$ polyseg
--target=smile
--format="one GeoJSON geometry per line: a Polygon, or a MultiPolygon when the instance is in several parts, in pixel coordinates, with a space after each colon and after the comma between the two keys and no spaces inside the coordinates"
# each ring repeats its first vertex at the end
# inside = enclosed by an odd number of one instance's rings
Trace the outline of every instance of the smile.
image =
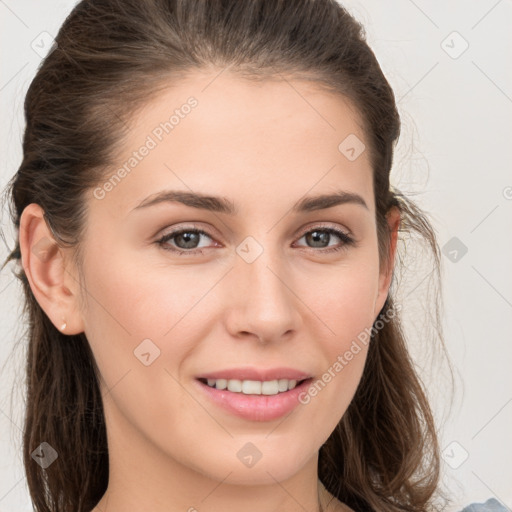
{"type": "Polygon", "coordinates": [[[298,381],[294,379],[284,379],[264,381],[254,380],[222,379],[199,379],[204,383],[213,388],[222,390],[224,389],[236,393],[242,393],[248,395],[274,395],[292,390],[304,380],[298,381]]]}
{"type": "Polygon", "coordinates": [[[307,390],[313,378],[312,377],[302,380],[277,379],[270,381],[263,381],[228,379],[214,379],[196,378],[195,382],[199,389],[199,393],[204,396],[216,406],[232,415],[251,421],[272,421],[292,412],[299,405],[305,406],[299,401],[299,396],[307,390]]]}

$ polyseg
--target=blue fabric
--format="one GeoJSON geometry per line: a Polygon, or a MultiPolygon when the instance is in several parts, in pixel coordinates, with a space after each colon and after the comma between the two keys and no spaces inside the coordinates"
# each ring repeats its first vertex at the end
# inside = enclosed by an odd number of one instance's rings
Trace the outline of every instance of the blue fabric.
{"type": "Polygon", "coordinates": [[[510,510],[499,502],[499,501],[494,498],[490,498],[484,503],[473,503],[465,507],[461,512],[510,512],[510,510]]]}

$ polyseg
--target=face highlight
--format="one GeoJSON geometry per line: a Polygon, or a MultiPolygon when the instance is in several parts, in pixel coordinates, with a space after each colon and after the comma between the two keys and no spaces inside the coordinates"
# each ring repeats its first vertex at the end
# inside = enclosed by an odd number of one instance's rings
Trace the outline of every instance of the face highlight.
{"type": "MultiPolygon", "coordinates": [[[[83,243],[84,264],[82,270],[87,303],[81,312],[85,332],[101,374],[110,451],[116,457],[111,478],[131,471],[143,478],[163,479],[164,468],[235,484],[262,485],[289,478],[303,471],[315,471],[318,451],[342,417],[354,395],[364,369],[367,347],[362,349],[307,404],[299,403],[284,415],[269,419],[257,411],[250,419],[224,408],[210,396],[213,389],[198,378],[232,369],[292,369],[316,380],[346,352],[360,333],[372,325],[388,294],[384,276],[380,276],[372,174],[367,150],[352,159],[338,147],[349,135],[365,142],[360,120],[348,101],[301,81],[249,82],[224,73],[213,82],[211,77],[199,74],[162,93],[140,112],[124,145],[119,165],[136,157],[137,163],[112,186],[101,186],[102,194],[89,194],[87,226],[83,243]],[[178,108],[173,129],[155,131],[178,108]],[[192,95],[197,101],[195,108],[181,109],[192,95]]],[[[246,384],[247,389],[259,389],[257,384],[246,384]]],[[[268,408],[277,395],[269,394],[268,408]]]]}

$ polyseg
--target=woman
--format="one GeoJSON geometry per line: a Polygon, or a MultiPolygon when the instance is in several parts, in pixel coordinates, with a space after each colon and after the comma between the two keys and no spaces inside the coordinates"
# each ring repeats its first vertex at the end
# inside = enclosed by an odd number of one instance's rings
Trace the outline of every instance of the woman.
{"type": "Polygon", "coordinates": [[[63,24],[53,50],[41,66],[27,93],[23,162],[12,181],[13,219],[20,237],[9,259],[19,260],[29,319],[27,412],[24,436],[24,460],[30,493],[37,512],[144,510],[158,511],[275,510],[365,511],[436,510],[439,498],[440,450],[429,404],[409,356],[400,323],[400,305],[394,303],[391,291],[400,233],[416,232],[426,239],[439,266],[437,241],[426,215],[390,185],[389,178],[400,121],[392,91],[364,38],[362,27],[335,1],[92,0],[80,2],[63,24]]]}

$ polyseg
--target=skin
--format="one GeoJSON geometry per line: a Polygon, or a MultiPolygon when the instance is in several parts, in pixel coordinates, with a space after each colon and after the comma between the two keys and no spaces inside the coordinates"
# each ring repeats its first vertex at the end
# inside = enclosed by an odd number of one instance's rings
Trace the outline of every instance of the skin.
{"type": "MultiPolygon", "coordinates": [[[[31,251],[42,238],[53,240],[39,206],[31,203],[23,212],[20,229],[21,260],[36,299],[58,329],[66,320],[65,334],[85,332],[100,370],[109,445],[110,475],[109,488],[94,511],[200,511],[317,511],[319,495],[325,510],[351,510],[330,495],[319,482],[317,472],[318,452],[346,411],[361,378],[367,354],[366,346],[306,405],[300,404],[287,417],[269,421],[248,421],[220,409],[196,389],[195,377],[204,372],[245,365],[260,367],[286,366],[301,369],[319,378],[366,328],[370,328],[384,304],[388,292],[395,253],[399,214],[393,210],[387,218],[392,232],[389,267],[380,274],[371,169],[367,150],[351,162],[337,148],[350,133],[365,141],[358,114],[343,97],[326,92],[310,82],[295,80],[253,83],[229,74],[195,74],[152,99],[132,120],[131,129],[119,153],[119,167],[143,143],[154,128],[193,95],[199,103],[103,200],[87,194],[88,216],[83,248],[82,286],[69,249],[50,250],[46,258],[39,258],[31,251]],[[234,217],[170,202],[132,211],[143,199],[166,188],[228,197],[240,211],[234,217]],[[361,195],[368,208],[350,203],[294,215],[289,210],[300,198],[341,189],[361,195]],[[197,243],[204,253],[176,255],[155,242],[173,228],[192,228],[191,223],[207,232],[197,243]],[[324,249],[344,245],[335,234],[316,244],[303,235],[314,228],[336,228],[350,234],[358,243],[327,254],[324,249]],[[160,349],[160,356],[147,367],[134,356],[134,349],[147,337],[160,349]],[[254,262],[248,264],[235,250],[250,235],[264,250],[254,262]],[[246,467],[235,454],[250,441],[263,455],[253,467],[246,467]]],[[[191,252],[179,237],[168,241],[166,246],[191,252]]]]}

